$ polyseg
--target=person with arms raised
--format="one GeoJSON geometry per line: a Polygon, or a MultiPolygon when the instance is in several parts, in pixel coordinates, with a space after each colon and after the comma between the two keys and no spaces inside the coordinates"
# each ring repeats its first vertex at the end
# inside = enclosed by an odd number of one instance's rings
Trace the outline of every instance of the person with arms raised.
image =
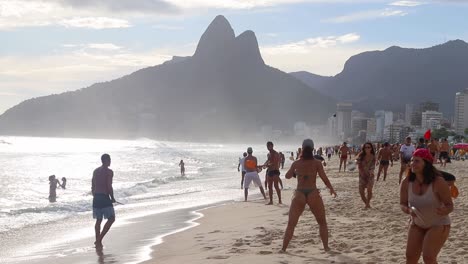
{"type": "Polygon", "coordinates": [[[319,225],[319,231],[325,252],[330,250],[328,243],[328,229],[326,219],[325,207],[318,188],[317,189],[316,183],[317,175],[320,177],[329,190],[331,195],[336,197],[336,193],[326,175],[323,167],[321,161],[314,159],[313,151],[314,145],[313,141],[310,139],[306,139],[303,143],[302,155],[299,160],[295,161],[287,173],[285,178],[290,179],[297,176],[297,188],[294,194],[289,211],[289,219],[283,241],[282,252],[285,252],[294,234],[294,231],[299,219],[303,212],[306,205],[308,205],[319,225]]]}

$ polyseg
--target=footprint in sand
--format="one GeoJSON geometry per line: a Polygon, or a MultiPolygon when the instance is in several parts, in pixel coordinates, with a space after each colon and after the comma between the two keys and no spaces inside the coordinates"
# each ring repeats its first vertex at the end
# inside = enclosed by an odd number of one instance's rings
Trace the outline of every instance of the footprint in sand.
{"type": "Polygon", "coordinates": [[[228,256],[209,256],[211,257],[207,257],[207,259],[227,259],[230,257],[228,256]]]}
{"type": "Polygon", "coordinates": [[[213,231],[208,233],[211,234],[219,233],[222,231],[218,230],[213,231]]]}
{"type": "Polygon", "coordinates": [[[273,253],[270,251],[261,251],[257,254],[264,255],[269,255],[273,253]]]}

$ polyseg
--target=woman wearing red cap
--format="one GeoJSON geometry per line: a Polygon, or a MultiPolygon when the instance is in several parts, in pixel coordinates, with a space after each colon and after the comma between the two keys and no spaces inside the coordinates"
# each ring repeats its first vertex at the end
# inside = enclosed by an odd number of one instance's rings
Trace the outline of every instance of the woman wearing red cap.
{"type": "Polygon", "coordinates": [[[448,215],[453,211],[453,205],[448,185],[442,177],[440,173],[433,165],[433,157],[427,149],[418,149],[413,155],[411,163],[411,168],[401,185],[400,196],[400,203],[402,211],[411,215],[411,223],[409,228],[408,235],[406,254],[407,263],[413,263],[417,264],[422,252],[424,263],[437,263],[437,256],[447,239],[449,235],[451,221],[448,215]]]}

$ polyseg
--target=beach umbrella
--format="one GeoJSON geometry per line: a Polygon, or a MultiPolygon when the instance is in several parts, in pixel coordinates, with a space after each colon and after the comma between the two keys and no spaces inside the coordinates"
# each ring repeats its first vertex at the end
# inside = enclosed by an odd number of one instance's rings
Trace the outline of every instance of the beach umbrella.
{"type": "Polygon", "coordinates": [[[468,143],[458,143],[460,144],[455,144],[453,147],[453,148],[458,149],[468,150],[468,143]]]}

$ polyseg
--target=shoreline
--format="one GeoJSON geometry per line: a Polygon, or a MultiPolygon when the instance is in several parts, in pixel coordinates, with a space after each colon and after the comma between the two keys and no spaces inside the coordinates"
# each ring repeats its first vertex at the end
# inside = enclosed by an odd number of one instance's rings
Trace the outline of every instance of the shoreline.
{"type": "MultiPolygon", "coordinates": [[[[334,199],[323,188],[322,183],[318,184],[325,206],[329,231],[330,252],[325,252],[318,234],[318,226],[312,213],[306,208],[297,225],[294,237],[285,255],[280,253],[284,231],[287,225],[289,205],[293,191],[292,186],[297,183],[293,180],[283,180],[284,185],[292,189],[282,191],[284,206],[277,205],[277,196],[273,206],[265,206],[263,199],[255,199],[253,195],[249,202],[238,202],[197,210],[204,216],[194,221],[199,224],[183,231],[166,236],[162,243],[153,247],[152,259],[142,263],[146,264],[161,263],[169,264],[184,263],[202,264],[209,263],[255,263],[264,264],[279,263],[283,264],[310,263],[405,263],[405,256],[408,222],[408,217],[402,213],[399,207],[398,163],[389,169],[389,174],[386,182],[380,181],[375,183],[372,209],[366,211],[357,191],[358,179],[357,172],[336,173],[337,169],[336,161],[332,160],[325,170],[338,194],[338,198],[334,199]]],[[[439,263],[465,263],[468,259],[468,237],[465,228],[468,223],[468,212],[464,210],[468,204],[467,196],[461,191],[460,197],[454,200],[456,210],[451,214],[452,224],[451,233],[438,258],[439,263]]],[[[468,179],[464,179],[463,175],[468,175],[468,164],[461,161],[452,163],[446,170],[458,176],[456,184],[460,190],[468,189],[468,179]]],[[[257,195],[258,189],[252,189],[250,193],[257,195]]]]}

